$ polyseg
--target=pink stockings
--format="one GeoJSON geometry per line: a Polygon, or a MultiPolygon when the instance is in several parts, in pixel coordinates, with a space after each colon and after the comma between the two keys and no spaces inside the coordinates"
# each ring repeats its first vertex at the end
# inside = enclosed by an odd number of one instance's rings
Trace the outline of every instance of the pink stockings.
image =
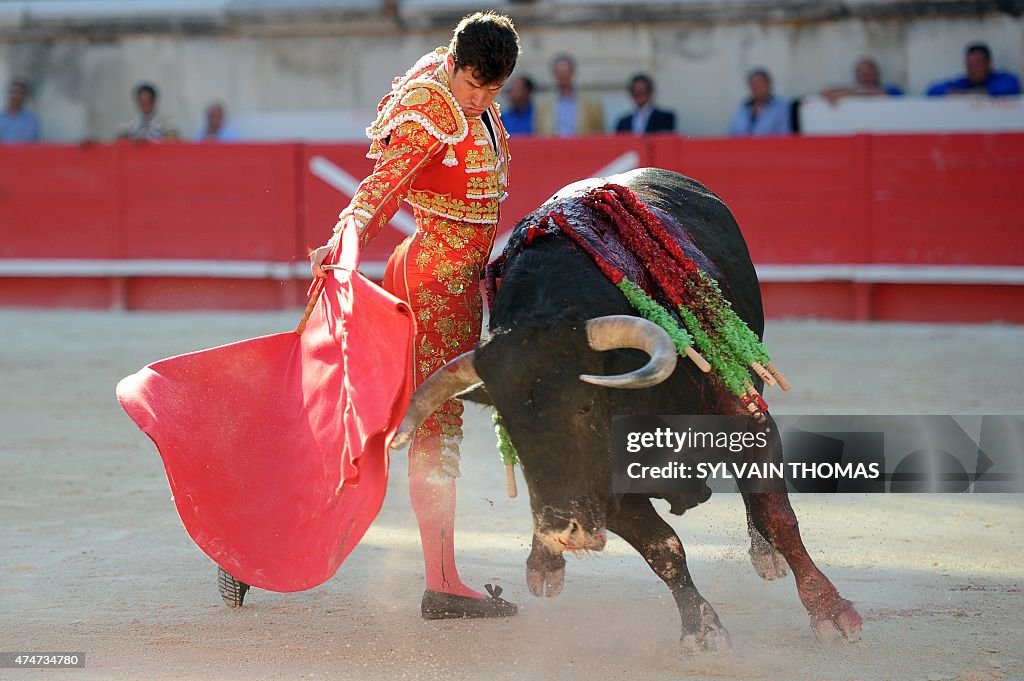
{"type": "MultiPolygon", "coordinates": [[[[438,470],[437,464],[429,461],[423,453],[419,435],[410,450],[409,471],[409,488],[413,509],[418,522],[424,559],[427,590],[480,598],[484,596],[465,585],[460,578],[455,562],[454,551],[454,520],[456,504],[456,479],[438,470]]],[[[421,440],[437,440],[429,436],[421,440]]]]}
{"type": "MultiPolygon", "coordinates": [[[[429,223],[431,230],[422,230],[399,246],[392,255],[384,276],[384,288],[409,303],[416,317],[417,331],[410,366],[413,382],[417,386],[448,361],[474,348],[479,338],[482,313],[479,279],[480,263],[485,262],[494,232],[417,213],[417,220],[421,226],[429,223]],[[443,234],[449,239],[462,238],[463,233],[472,237],[462,249],[448,250],[443,234]]],[[[455,479],[459,476],[459,445],[462,439],[462,403],[451,399],[434,413],[418,430],[409,451],[410,496],[419,527],[424,557],[427,590],[480,598],[485,597],[461,582],[454,560],[454,522],[456,499],[455,479]]]]}

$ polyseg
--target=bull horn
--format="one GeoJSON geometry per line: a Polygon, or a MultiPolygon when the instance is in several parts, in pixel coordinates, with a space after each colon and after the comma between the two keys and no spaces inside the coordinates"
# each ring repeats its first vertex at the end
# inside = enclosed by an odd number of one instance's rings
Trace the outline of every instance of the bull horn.
{"type": "Polygon", "coordinates": [[[435,372],[417,388],[412,396],[408,410],[391,444],[393,448],[399,449],[405,447],[411,440],[415,432],[425,420],[447,401],[456,395],[483,382],[475,369],[473,351],[469,351],[452,360],[435,372]]]}
{"type": "Polygon", "coordinates": [[[668,333],[658,325],[642,318],[625,315],[612,315],[589,320],[586,325],[589,346],[594,350],[603,351],[621,348],[633,348],[643,350],[650,356],[650,360],[644,367],[625,374],[610,376],[580,375],[580,379],[591,384],[614,388],[644,388],[659,384],[672,374],[676,366],[677,350],[668,333]]]}

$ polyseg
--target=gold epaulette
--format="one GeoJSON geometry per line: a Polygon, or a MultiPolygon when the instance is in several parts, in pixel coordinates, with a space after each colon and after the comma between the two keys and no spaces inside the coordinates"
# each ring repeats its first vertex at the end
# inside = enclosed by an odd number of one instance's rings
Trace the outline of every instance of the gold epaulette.
{"type": "Polygon", "coordinates": [[[390,136],[396,127],[408,121],[414,121],[420,124],[429,134],[445,144],[454,145],[462,141],[469,132],[468,121],[449,90],[442,83],[426,78],[421,78],[408,81],[399,89],[391,93],[381,102],[377,119],[366,130],[366,134],[372,140],[368,158],[379,158],[381,151],[379,142],[390,136]]]}

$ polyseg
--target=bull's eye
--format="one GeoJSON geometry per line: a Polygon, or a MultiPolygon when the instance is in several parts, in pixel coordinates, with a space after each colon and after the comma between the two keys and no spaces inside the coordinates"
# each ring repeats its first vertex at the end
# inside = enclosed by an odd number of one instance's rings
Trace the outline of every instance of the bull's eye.
{"type": "Polygon", "coordinates": [[[579,407],[577,411],[577,415],[586,415],[591,411],[592,407],[592,403],[587,403],[579,407]]]}

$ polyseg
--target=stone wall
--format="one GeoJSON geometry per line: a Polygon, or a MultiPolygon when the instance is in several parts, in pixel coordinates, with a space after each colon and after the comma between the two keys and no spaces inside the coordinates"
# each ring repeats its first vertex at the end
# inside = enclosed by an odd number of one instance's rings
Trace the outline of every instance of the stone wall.
{"type": "MultiPolygon", "coordinates": [[[[222,2],[212,9],[168,15],[43,16],[28,11],[0,13],[0,82],[16,75],[26,76],[35,84],[30,106],[42,119],[44,136],[50,140],[109,139],[134,116],[131,89],[140,81],[154,82],[161,91],[160,109],[175,118],[187,137],[197,130],[205,105],[216,99],[225,102],[230,113],[372,110],[391,78],[428,50],[447,41],[454,22],[471,7],[411,1],[393,11],[368,9],[365,2],[327,9],[320,3],[260,3],[222,2]]],[[[549,60],[560,51],[572,52],[579,61],[578,83],[604,100],[609,126],[630,107],[624,85],[633,72],[644,71],[655,77],[660,105],[676,110],[682,131],[694,135],[723,135],[730,114],[746,93],[744,73],[753,66],[765,66],[774,74],[777,94],[790,98],[851,81],[853,63],[860,55],[874,55],[882,66],[884,80],[919,95],[931,81],[963,72],[963,46],[978,39],[992,46],[996,67],[1024,73],[1024,1],[974,2],[941,1],[865,2],[651,1],[641,4],[542,1],[496,5],[516,18],[524,43],[518,72],[528,73],[543,87],[550,87],[549,60]]]]}

